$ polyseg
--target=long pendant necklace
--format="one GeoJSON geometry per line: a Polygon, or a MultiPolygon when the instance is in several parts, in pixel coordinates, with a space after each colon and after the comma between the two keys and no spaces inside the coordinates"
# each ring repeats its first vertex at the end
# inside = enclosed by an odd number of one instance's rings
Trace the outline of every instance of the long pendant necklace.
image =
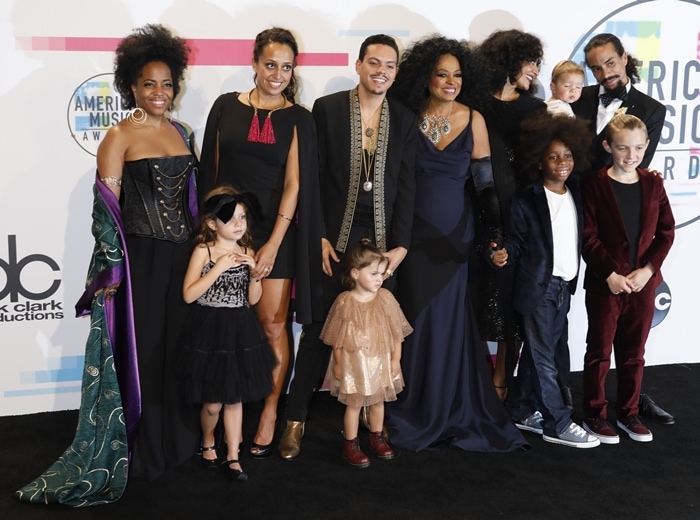
{"type": "MultiPolygon", "coordinates": [[[[370,180],[370,174],[372,171],[376,149],[376,143],[374,137],[375,133],[375,129],[365,121],[360,108],[360,117],[365,127],[364,134],[368,139],[368,146],[365,150],[363,147],[362,160],[362,165],[365,181],[362,186],[364,191],[369,192],[373,189],[373,184],[370,180]]],[[[370,120],[370,123],[374,121],[378,112],[381,110],[382,106],[381,104],[375,111],[370,120]]]]}
{"type": "Polygon", "coordinates": [[[443,136],[449,134],[451,130],[450,115],[454,102],[451,102],[447,116],[439,115],[430,115],[426,113],[419,125],[419,128],[434,145],[437,145],[443,136]]]}
{"type": "Polygon", "coordinates": [[[365,181],[363,184],[363,190],[367,192],[371,191],[373,187],[373,183],[370,180],[370,175],[374,162],[376,148],[373,150],[367,149],[363,149],[362,154],[362,164],[363,172],[365,177],[365,181]]]}

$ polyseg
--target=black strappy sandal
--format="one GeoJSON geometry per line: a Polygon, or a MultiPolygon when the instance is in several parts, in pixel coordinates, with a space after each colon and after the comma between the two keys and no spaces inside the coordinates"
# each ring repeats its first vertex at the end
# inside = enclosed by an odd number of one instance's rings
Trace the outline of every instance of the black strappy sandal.
{"type": "Polygon", "coordinates": [[[216,446],[212,446],[208,447],[200,447],[201,462],[205,469],[214,469],[218,467],[219,463],[218,455],[213,459],[208,459],[204,458],[203,453],[209,451],[214,451],[216,455],[216,446]]]}

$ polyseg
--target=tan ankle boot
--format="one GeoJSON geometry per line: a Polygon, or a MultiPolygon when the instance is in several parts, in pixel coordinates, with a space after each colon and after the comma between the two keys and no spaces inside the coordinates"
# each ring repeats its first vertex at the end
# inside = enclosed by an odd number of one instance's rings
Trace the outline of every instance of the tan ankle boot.
{"type": "Polygon", "coordinates": [[[280,440],[278,447],[279,455],[284,459],[290,460],[298,456],[301,450],[301,440],[304,434],[304,422],[287,420],[286,424],[286,428],[280,440]]]}

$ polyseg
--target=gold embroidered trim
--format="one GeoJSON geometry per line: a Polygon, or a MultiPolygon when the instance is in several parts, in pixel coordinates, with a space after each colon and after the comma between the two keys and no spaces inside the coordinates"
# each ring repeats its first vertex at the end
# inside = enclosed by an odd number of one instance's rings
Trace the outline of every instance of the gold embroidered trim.
{"type": "MultiPolygon", "coordinates": [[[[359,100],[356,87],[349,91],[350,109],[349,117],[350,123],[350,154],[349,187],[344,214],[335,250],[344,253],[348,243],[351,228],[361,181],[363,152],[362,145],[362,124],[359,100]]],[[[374,169],[372,194],[373,192],[373,199],[376,246],[382,251],[386,251],[386,210],[384,202],[385,183],[384,179],[390,127],[390,121],[388,101],[384,99],[380,113],[374,169]]]]}

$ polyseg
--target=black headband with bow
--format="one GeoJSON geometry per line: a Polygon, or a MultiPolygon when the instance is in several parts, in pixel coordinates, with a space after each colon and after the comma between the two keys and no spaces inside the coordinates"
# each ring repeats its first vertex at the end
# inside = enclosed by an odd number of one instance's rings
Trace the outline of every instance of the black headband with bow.
{"type": "Polygon", "coordinates": [[[226,194],[218,194],[211,197],[205,201],[204,206],[205,213],[212,213],[223,222],[226,223],[231,219],[235,211],[237,204],[242,204],[247,208],[249,216],[259,223],[262,219],[262,209],[256,196],[249,192],[244,192],[236,195],[226,194]]]}

